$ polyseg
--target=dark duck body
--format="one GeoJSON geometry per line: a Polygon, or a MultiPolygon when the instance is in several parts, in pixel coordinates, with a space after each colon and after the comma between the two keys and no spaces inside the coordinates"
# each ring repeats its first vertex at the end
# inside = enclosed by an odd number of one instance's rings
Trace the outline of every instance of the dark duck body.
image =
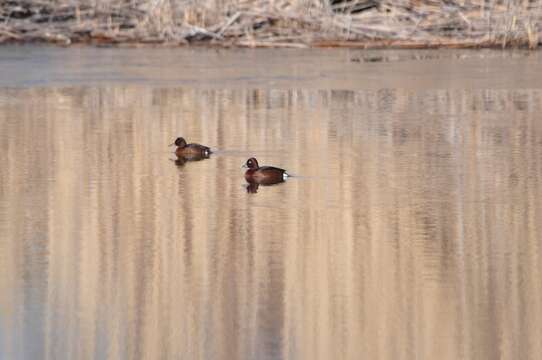
{"type": "Polygon", "coordinates": [[[187,160],[191,161],[204,159],[209,157],[212,152],[210,148],[206,146],[194,143],[187,144],[184,138],[180,137],[175,140],[176,141],[172,144],[177,146],[175,153],[178,158],[183,157],[187,160]]]}
{"type": "Polygon", "coordinates": [[[270,185],[279,183],[285,181],[288,176],[289,176],[284,169],[279,168],[270,166],[264,166],[260,167],[256,159],[254,158],[249,158],[244,166],[249,169],[245,172],[245,178],[247,182],[255,184],[266,185],[270,185]]]}

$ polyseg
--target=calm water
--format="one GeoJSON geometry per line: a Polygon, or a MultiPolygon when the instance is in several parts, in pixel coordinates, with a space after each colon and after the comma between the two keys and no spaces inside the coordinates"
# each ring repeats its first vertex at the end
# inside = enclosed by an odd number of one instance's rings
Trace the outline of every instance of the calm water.
{"type": "Polygon", "coordinates": [[[0,48],[0,60],[12,70],[1,80],[0,107],[0,359],[539,359],[542,352],[542,80],[542,58],[536,54],[477,52],[384,52],[384,62],[350,62],[362,52],[227,52],[225,62],[218,62],[216,51],[178,52],[193,69],[209,67],[209,72],[193,86],[181,81],[195,75],[189,71],[172,75],[181,85],[165,76],[174,51],[122,50],[121,60],[104,61],[98,49],[61,50],[0,48]],[[255,195],[247,193],[241,165],[252,155],[263,163],[285,168],[295,176],[279,186],[260,187],[255,195]],[[177,165],[169,145],[178,134],[219,150],[208,160],[177,165]],[[258,60],[260,69],[217,71],[245,63],[247,55],[258,60]],[[88,69],[89,55],[103,60],[98,69],[88,69]],[[57,60],[31,66],[39,56],[57,60]],[[165,69],[156,70],[155,58],[164,59],[165,69]],[[313,64],[305,73],[299,59],[313,64]],[[59,71],[61,60],[66,62],[66,72],[59,71]]]}

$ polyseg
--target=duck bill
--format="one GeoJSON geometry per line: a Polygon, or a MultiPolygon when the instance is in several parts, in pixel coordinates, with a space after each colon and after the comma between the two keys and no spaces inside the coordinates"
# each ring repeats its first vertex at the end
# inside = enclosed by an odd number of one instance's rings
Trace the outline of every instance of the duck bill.
{"type": "Polygon", "coordinates": [[[240,167],[243,168],[247,168],[249,167],[245,164],[244,164],[240,167]]]}
{"type": "Polygon", "coordinates": [[[167,146],[172,146],[176,144],[174,143],[172,143],[167,146]]]}

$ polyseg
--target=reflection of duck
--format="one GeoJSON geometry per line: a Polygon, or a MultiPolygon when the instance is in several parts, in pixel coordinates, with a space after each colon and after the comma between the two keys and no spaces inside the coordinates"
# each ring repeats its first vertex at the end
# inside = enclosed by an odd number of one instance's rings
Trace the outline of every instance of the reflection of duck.
{"type": "Polygon", "coordinates": [[[250,158],[243,167],[249,168],[245,173],[245,178],[247,182],[256,184],[261,185],[270,185],[279,183],[285,181],[288,175],[284,169],[274,167],[270,166],[264,166],[260,167],[256,159],[254,158],[250,158]]]}
{"type": "Polygon", "coordinates": [[[180,155],[182,156],[177,155],[177,159],[175,160],[175,164],[178,166],[184,166],[185,162],[199,161],[210,158],[209,157],[209,155],[204,155],[201,154],[197,155],[180,155]]]}
{"type": "Polygon", "coordinates": [[[249,183],[246,187],[247,193],[257,193],[259,186],[259,184],[255,183],[249,183]]]}
{"type": "Polygon", "coordinates": [[[172,145],[176,145],[177,147],[175,154],[179,157],[191,158],[188,160],[192,161],[201,160],[208,157],[212,153],[209,147],[198,144],[193,143],[187,144],[185,139],[179,136],[172,145]],[[199,157],[199,159],[195,159],[194,157],[199,157]]]}

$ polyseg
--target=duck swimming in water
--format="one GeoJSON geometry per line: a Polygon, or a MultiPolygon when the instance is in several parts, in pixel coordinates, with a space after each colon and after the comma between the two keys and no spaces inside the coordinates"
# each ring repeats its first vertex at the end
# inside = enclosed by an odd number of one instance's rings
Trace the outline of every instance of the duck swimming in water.
{"type": "Polygon", "coordinates": [[[247,182],[252,183],[264,185],[270,185],[279,183],[285,181],[289,175],[286,172],[286,170],[279,168],[271,166],[264,166],[260,167],[256,158],[249,158],[243,167],[249,168],[245,173],[245,178],[247,182]]]}
{"type": "Polygon", "coordinates": [[[172,145],[176,145],[177,147],[175,153],[178,157],[183,157],[189,160],[191,159],[195,160],[199,160],[204,158],[208,158],[212,152],[210,148],[206,146],[194,143],[187,144],[186,140],[182,137],[178,137],[172,145]]]}

